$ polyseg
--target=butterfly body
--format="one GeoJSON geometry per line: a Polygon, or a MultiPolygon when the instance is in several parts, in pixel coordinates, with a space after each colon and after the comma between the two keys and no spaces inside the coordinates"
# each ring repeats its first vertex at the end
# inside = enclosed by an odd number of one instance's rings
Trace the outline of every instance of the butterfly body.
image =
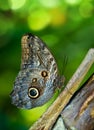
{"type": "Polygon", "coordinates": [[[29,34],[27,34],[22,37],[21,45],[22,47],[22,56],[21,69],[17,76],[15,81],[13,90],[11,94],[12,102],[13,104],[20,108],[30,109],[34,107],[40,106],[47,102],[53,95],[56,88],[63,84],[63,80],[62,77],[59,76],[58,69],[57,65],[54,58],[50,52],[45,44],[36,36],[29,34]]]}

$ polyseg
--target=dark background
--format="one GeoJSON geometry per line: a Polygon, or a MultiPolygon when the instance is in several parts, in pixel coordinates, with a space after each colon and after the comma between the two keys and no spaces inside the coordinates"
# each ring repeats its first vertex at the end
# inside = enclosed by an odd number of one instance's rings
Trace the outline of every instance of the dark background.
{"type": "MultiPolygon", "coordinates": [[[[21,51],[20,42],[22,35],[28,32],[32,33],[39,36],[42,40],[46,42],[47,46],[49,47],[57,62],[61,75],[64,74],[66,78],[66,84],[72,75],[80,64],[89,49],[94,47],[94,0],[2,0],[0,3],[0,130],[27,130],[30,126],[32,124],[38,119],[51,103],[53,102],[54,98],[49,102],[45,105],[41,107],[29,110],[21,110],[12,105],[11,104],[11,100],[9,96],[12,89],[15,78],[20,68],[21,55],[21,51]],[[65,60],[67,56],[67,65],[65,60]]],[[[94,71],[94,67],[92,67],[87,76],[86,75],[86,80],[94,71]]],[[[56,97],[58,93],[56,93],[55,96],[56,97]]]]}

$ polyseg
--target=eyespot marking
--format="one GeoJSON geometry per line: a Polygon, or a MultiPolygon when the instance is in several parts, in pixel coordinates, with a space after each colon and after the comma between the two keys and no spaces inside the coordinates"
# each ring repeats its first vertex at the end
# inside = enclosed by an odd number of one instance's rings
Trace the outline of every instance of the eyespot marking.
{"type": "Polygon", "coordinates": [[[46,77],[48,76],[48,72],[44,70],[44,71],[41,72],[41,76],[45,78],[46,77]]]}
{"type": "Polygon", "coordinates": [[[33,99],[35,99],[39,97],[39,90],[38,89],[34,87],[30,87],[28,91],[28,96],[33,99]]]}
{"type": "Polygon", "coordinates": [[[33,78],[32,80],[32,84],[33,83],[37,82],[37,78],[33,78]]]}

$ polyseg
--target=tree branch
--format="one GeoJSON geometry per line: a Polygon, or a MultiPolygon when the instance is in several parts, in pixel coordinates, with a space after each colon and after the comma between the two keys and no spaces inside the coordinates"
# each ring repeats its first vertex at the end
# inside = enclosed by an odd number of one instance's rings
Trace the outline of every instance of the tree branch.
{"type": "Polygon", "coordinates": [[[94,130],[94,73],[84,84],[81,88],[81,89],[78,90],[77,93],[76,92],[72,99],[62,112],[61,115],[64,120],[65,125],[68,129],[81,130],[94,130]]]}

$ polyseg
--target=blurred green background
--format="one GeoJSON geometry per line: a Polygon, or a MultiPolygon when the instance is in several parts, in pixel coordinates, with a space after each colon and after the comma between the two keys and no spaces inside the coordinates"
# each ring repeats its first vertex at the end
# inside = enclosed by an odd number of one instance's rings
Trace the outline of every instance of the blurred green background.
{"type": "MultiPolygon", "coordinates": [[[[21,55],[21,51],[20,42],[22,35],[28,32],[32,33],[39,36],[42,40],[46,42],[47,45],[50,49],[54,56],[56,60],[61,74],[63,73],[66,78],[66,83],[70,78],[77,68],[82,60],[89,49],[94,47],[94,0],[2,0],[0,3],[0,130],[27,130],[42,114],[53,101],[53,99],[47,104],[41,107],[30,110],[21,110],[12,105],[11,104],[11,100],[9,96],[12,89],[14,80],[20,68],[21,55]],[[67,63],[66,65],[64,61],[65,57],[68,57],[67,63]]],[[[87,77],[93,72],[94,68],[93,66],[89,72],[87,77]]],[[[58,93],[56,93],[55,96],[56,97],[58,93]]]]}

